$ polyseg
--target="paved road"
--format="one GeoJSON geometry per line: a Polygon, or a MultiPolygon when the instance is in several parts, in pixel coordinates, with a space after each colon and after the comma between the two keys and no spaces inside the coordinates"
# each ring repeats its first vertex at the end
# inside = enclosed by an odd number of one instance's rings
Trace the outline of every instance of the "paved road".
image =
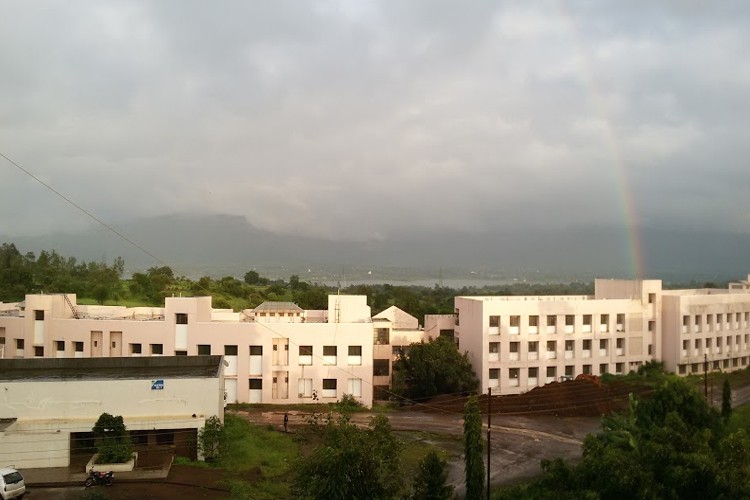
{"type": "Polygon", "coordinates": [[[745,386],[732,391],[732,403],[734,407],[742,405],[748,403],[750,400],[750,386],[745,386]]]}

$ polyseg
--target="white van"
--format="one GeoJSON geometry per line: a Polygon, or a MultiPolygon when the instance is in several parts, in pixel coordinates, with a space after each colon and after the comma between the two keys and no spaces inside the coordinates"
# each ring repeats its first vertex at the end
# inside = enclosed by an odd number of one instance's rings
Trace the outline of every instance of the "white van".
{"type": "Polygon", "coordinates": [[[18,498],[22,498],[26,491],[24,480],[21,474],[17,470],[10,468],[0,468],[0,497],[2,500],[6,500],[18,498]]]}

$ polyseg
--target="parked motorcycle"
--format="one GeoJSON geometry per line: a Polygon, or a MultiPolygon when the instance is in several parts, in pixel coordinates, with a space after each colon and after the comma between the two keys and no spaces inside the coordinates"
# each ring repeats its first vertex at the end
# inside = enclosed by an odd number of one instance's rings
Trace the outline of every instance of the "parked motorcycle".
{"type": "Polygon", "coordinates": [[[112,485],[112,481],[114,476],[113,471],[105,472],[100,472],[92,470],[89,471],[89,474],[85,481],[85,487],[87,488],[95,484],[103,484],[108,486],[112,485]]]}

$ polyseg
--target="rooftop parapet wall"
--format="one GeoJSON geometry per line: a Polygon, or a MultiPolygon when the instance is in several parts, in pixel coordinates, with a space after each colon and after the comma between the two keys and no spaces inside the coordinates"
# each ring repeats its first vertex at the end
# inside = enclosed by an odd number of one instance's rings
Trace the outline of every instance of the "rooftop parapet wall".
{"type": "Polygon", "coordinates": [[[562,302],[577,301],[594,300],[595,296],[585,295],[568,295],[552,296],[538,295],[540,296],[531,295],[529,296],[458,296],[454,298],[456,299],[475,300],[481,302],[562,302]]]}
{"type": "Polygon", "coordinates": [[[371,323],[371,308],[367,305],[367,297],[363,295],[328,295],[328,323],[371,323]]]}
{"type": "Polygon", "coordinates": [[[78,358],[44,358],[22,359],[0,359],[0,381],[28,380],[37,379],[68,380],[136,379],[195,377],[218,377],[221,372],[222,356],[215,355],[211,356],[174,356],[152,357],[78,358]]]}
{"type": "Polygon", "coordinates": [[[631,280],[609,279],[595,279],[595,299],[621,299],[642,300],[647,294],[654,293],[660,293],[662,290],[662,280],[631,280]]]}
{"type": "Polygon", "coordinates": [[[691,289],[669,290],[664,291],[662,295],[669,296],[703,296],[732,295],[750,295],[750,289],[741,289],[733,288],[727,289],[705,288],[699,289],[691,289]]]}

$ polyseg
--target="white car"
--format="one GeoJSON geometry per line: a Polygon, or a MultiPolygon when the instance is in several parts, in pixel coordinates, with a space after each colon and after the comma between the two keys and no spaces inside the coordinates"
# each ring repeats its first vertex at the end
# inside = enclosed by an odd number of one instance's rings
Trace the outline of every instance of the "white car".
{"type": "Polygon", "coordinates": [[[22,475],[17,470],[10,468],[0,468],[0,497],[2,500],[6,500],[18,498],[22,498],[26,491],[24,480],[22,475]]]}

